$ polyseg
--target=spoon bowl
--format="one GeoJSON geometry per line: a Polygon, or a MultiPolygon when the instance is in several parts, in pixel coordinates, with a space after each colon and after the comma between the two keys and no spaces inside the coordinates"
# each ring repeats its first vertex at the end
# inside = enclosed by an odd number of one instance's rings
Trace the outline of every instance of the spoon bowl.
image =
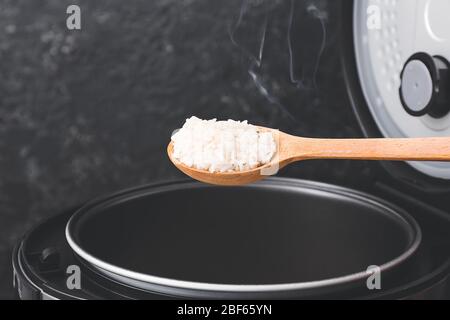
{"type": "Polygon", "coordinates": [[[269,164],[246,171],[221,172],[212,173],[206,170],[202,170],[190,167],[182,163],[173,157],[173,142],[170,142],[167,148],[168,155],[173,164],[182,172],[194,179],[205,183],[226,186],[233,186],[249,184],[265,178],[268,175],[260,174],[266,170],[269,171],[272,166],[277,164],[273,161],[269,164]]]}

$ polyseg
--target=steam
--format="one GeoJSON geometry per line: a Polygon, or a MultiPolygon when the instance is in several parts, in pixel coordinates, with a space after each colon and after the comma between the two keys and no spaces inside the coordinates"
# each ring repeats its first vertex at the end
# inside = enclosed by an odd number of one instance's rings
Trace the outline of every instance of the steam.
{"type": "MultiPolygon", "coordinates": [[[[282,109],[284,113],[288,115],[291,119],[295,121],[295,118],[279,100],[275,95],[271,94],[260,74],[262,73],[262,69],[266,36],[270,11],[271,7],[268,6],[269,1],[259,1],[243,0],[240,10],[239,16],[236,23],[229,31],[230,39],[235,46],[241,49],[244,54],[249,60],[248,74],[249,74],[259,92],[270,102],[276,105],[282,109]],[[249,49],[239,44],[235,37],[237,31],[243,23],[244,17],[248,14],[255,13],[258,17],[258,12],[262,9],[263,13],[263,19],[262,23],[260,22],[261,27],[257,28],[257,49],[256,53],[252,53],[251,49],[249,49]],[[251,11],[254,8],[255,12],[251,11]]],[[[277,0],[272,3],[277,6],[277,0]]],[[[258,26],[258,23],[254,25],[258,26]]]]}
{"type": "MultiPolygon", "coordinates": [[[[230,26],[229,33],[231,41],[241,52],[248,61],[248,73],[259,92],[270,102],[280,107],[292,120],[296,119],[281,102],[279,98],[271,92],[269,84],[270,77],[265,74],[263,68],[265,64],[265,49],[273,43],[268,43],[267,35],[274,20],[283,21],[288,21],[286,28],[286,41],[284,45],[288,59],[288,78],[295,88],[305,91],[317,91],[318,85],[316,80],[322,56],[326,46],[327,37],[326,26],[328,17],[325,0],[289,0],[290,2],[279,0],[243,0],[235,23],[230,26]],[[308,70],[299,59],[293,44],[293,31],[301,28],[295,26],[295,21],[303,18],[314,20],[314,25],[319,27],[320,45],[312,52],[313,56],[308,56],[308,65],[312,65],[312,70],[308,70]],[[245,45],[241,44],[237,38],[240,34],[245,40],[245,45]],[[300,13],[302,17],[296,17],[300,13]]],[[[299,30],[305,33],[309,30],[299,30]]],[[[300,39],[304,41],[309,39],[300,39]]]]}
{"type": "MultiPolygon", "coordinates": [[[[240,48],[250,61],[258,67],[260,67],[262,63],[267,27],[268,23],[268,19],[271,7],[268,6],[267,1],[261,0],[243,0],[240,10],[238,18],[235,24],[230,28],[229,32],[230,38],[232,42],[236,47],[240,48]],[[245,46],[241,46],[238,42],[235,37],[236,33],[243,23],[246,15],[253,13],[257,16],[261,16],[260,10],[264,11],[263,12],[263,21],[257,21],[256,26],[257,30],[257,37],[258,49],[256,54],[252,53],[251,49],[247,49],[245,46]],[[262,24],[259,28],[257,24],[262,24]]],[[[274,1],[275,4],[278,1],[274,1]]]]}
{"type": "MultiPolygon", "coordinates": [[[[326,22],[328,15],[326,11],[322,10],[312,1],[308,1],[306,9],[306,12],[311,16],[318,20],[320,24],[322,36],[320,47],[315,59],[313,71],[312,80],[313,89],[317,91],[317,84],[316,79],[320,63],[321,58],[325,49],[327,37],[326,28],[326,22]]],[[[290,5],[289,22],[287,34],[287,39],[289,55],[289,73],[291,82],[297,86],[298,89],[307,90],[311,89],[308,85],[305,80],[305,76],[303,74],[301,79],[297,79],[295,74],[294,67],[294,57],[291,34],[294,20],[295,6],[295,0],[290,0],[290,5]]]]}

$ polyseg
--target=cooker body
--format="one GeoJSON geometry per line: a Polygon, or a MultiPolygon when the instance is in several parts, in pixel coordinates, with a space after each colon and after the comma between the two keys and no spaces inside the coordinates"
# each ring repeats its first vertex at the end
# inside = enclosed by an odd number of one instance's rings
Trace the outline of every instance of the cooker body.
{"type": "Polygon", "coordinates": [[[379,269],[383,278],[411,257],[420,244],[421,234],[416,222],[407,214],[381,201],[351,190],[298,180],[276,179],[249,186],[236,188],[215,187],[191,182],[137,189],[92,202],[74,214],[68,224],[66,233],[69,244],[82,261],[91,268],[110,278],[145,290],[188,297],[217,297],[228,298],[308,296],[319,293],[325,295],[352,287],[364,288],[371,271],[379,269]]]}

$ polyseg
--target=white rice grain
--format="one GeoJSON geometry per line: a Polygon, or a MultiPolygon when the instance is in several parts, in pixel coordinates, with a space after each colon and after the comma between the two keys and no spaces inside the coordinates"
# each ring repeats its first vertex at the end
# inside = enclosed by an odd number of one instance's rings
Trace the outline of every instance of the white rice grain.
{"type": "Polygon", "coordinates": [[[202,120],[196,117],[190,117],[185,123],[181,129],[172,136],[172,140],[174,145],[173,157],[185,165],[196,169],[207,170],[213,173],[218,172],[244,171],[255,168],[270,162],[276,151],[276,144],[272,133],[268,132],[259,132],[257,127],[249,124],[245,121],[241,122],[232,120],[225,121],[209,120],[202,120]]]}

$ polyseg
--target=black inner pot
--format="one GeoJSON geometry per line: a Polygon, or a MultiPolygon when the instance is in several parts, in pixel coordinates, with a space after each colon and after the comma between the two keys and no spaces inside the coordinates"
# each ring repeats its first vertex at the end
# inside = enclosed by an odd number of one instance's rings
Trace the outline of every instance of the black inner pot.
{"type": "Polygon", "coordinates": [[[277,284],[307,282],[340,277],[365,271],[371,265],[381,266],[402,255],[419,241],[420,233],[416,224],[408,215],[393,210],[385,205],[352,191],[320,184],[278,179],[244,187],[230,188],[208,186],[197,183],[186,183],[144,188],[128,192],[92,203],[74,215],[69,223],[68,233],[80,250],[102,261],[121,268],[149,275],[186,281],[219,284],[277,284]]]}

